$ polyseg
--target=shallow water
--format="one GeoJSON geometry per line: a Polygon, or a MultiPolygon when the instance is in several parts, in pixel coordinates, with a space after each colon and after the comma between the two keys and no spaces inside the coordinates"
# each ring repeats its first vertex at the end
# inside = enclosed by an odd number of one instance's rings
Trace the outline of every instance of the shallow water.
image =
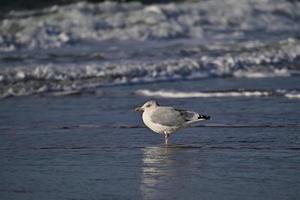
{"type": "MultiPolygon", "coordinates": [[[[245,88],[249,86],[262,89],[272,89],[274,78],[253,81],[248,79],[226,79],[172,82],[130,86],[118,86],[102,88],[102,95],[86,94],[71,96],[37,96],[2,99],[0,108],[1,150],[1,170],[0,193],[1,199],[174,199],[242,199],[297,199],[299,195],[300,176],[299,171],[300,164],[299,109],[300,103],[298,99],[291,99],[281,96],[208,98],[158,99],[162,105],[172,105],[197,111],[211,115],[213,120],[193,128],[182,130],[171,137],[172,146],[167,147],[163,145],[163,137],[153,133],[142,125],[140,114],[133,111],[134,107],[144,102],[148,98],[134,95],[134,91],[144,88],[155,90],[162,88],[173,88],[178,85],[186,90],[195,90],[201,85],[216,87],[215,82],[219,82],[221,89],[231,88],[236,84],[245,88]]],[[[277,78],[276,82],[285,90],[299,83],[299,78],[277,78]]]]}

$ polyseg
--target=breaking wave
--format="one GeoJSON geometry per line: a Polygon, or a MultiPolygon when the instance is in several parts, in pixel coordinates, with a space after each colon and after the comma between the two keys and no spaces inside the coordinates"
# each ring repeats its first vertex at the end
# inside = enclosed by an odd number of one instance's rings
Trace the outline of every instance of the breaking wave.
{"type": "Polygon", "coordinates": [[[110,61],[98,63],[99,62],[85,63],[56,63],[40,64],[32,66],[6,68],[0,69],[0,97],[19,96],[44,93],[49,92],[63,91],[65,92],[82,90],[100,85],[137,83],[148,82],[177,80],[182,79],[195,79],[211,77],[242,77],[255,78],[281,76],[295,76],[299,75],[300,51],[300,41],[289,39],[280,42],[273,47],[268,46],[262,47],[258,50],[252,51],[249,49],[236,53],[227,53],[223,55],[211,55],[209,54],[197,57],[185,58],[186,57],[161,60],[145,61],[141,60],[119,63],[110,61]]]}
{"type": "Polygon", "coordinates": [[[107,2],[95,4],[84,2],[61,6],[53,6],[45,9],[26,11],[9,11],[0,22],[0,51],[12,51],[22,48],[45,48],[43,49],[58,47],[65,45],[73,45],[78,42],[89,41],[126,40],[136,40],[141,41],[157,39],[186,38],[196,38],[206,40],[217,40],[226,38],[226,40],[237,39],[242,39],[246,37],[256,37],[262,34],[269,34],[271,38],[277,35],[288,34],[299,35],[300,25],[299,21],[300,17],[300,3],[296,1],[265,0],[264,1],[258,0],[251,1],[241,0],[230,0],[224,1],[212,0],[193,3],[170,4],[144,5],[138,2],[132,3],[125,3],[107,2]]]}
{"type": "MultiPolygon", "coordinates": [[[[282,76],[298,76],[300,72],[300,42],[299,38],[300,28],[300,2],[294,2],[275,0],[258,0],[250,1],[230,0],[226,1],[210,0],[211,1],[187,2],[176,4],[170,4],[144,5],[140,3],[126,3],[106,2],[93,4],[84,2],[61,6],[54,6],[44,9],[25,11],[9,11],[0,21],[0,98],[48,93],[65,94],[75,94],[101,85],[134,84],[149,82],[217,77],[258,78],[282,76]]],[[[286,97],[293,98],[298,98],[298,94],[291,93],[286,97]]]]}
{"type": "Polygon", "coordinates": [[[273,91],[255,90],[239,90],[221,91],[217,91],[195,92],[182,92],[178,91],[160,90],[154,90],[156,91],[146,89],[136,90],[135,93],[137,95],[150,97],[171,98],[215,98],[236,97],[256,97],[277,96],[281,96],[286,97],[292,99],[300,98],[300,91],[296,90],[290,90],[292,91],[279,89],[273,91]]]}
{"type": "Polygon", "coordinates": [[[286,97],[290,99],[300,99],[300,92],[293,92],[291,93],[286,93],[285,96],[286,97]]]}

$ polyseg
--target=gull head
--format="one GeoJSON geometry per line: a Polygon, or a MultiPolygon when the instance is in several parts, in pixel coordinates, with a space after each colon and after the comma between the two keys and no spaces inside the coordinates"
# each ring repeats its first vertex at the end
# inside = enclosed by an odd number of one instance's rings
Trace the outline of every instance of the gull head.
{"type": "Polygon", "coordinates": [[[135,108],[135,111],[139,112],[143,112],[145,111],[154,109],[160,105],[155,101],[153,100],[149,101],[148,101],[145,103],[144,104],[142,107],[139,107],[135,108]]]}

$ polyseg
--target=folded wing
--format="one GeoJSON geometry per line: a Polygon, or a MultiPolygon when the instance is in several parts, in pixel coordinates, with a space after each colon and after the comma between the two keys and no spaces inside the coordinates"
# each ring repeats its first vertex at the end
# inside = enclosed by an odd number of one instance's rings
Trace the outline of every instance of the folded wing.
{"type": "Polygon", "coordinates": [[[175,109],[171,107],[159,107],[152,113],[151,118],[151,120],[155,123],[157,123],[166,126],[175,126],[175,127],[179,126],[199,120],[199,114],[194,112],[185,110],[175,109]]]}

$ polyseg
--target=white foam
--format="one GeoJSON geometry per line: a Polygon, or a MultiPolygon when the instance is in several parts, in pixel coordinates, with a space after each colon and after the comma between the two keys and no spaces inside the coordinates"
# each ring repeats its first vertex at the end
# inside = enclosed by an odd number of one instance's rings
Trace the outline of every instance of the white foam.
{"type": "Polygon", "coordinates": [[[286,77],[291,75],[290,71],[289,71],[286,69],[275,69],[272,71],[251,71],[239,70],[233,73],[233,76],[240,78],[244,77],[247,78],[262,78],[279,77],[286,77]]]}
{"type": "Polygon", "coordinates": [[[83,2],[30,11],[12,11],[0,21],[0,49],[3,51],[11,51],[22,46],[30,48],[49,48],[58,47],[71,42],[81,40],[96,40],[100,41],[107,40],[143,40],[174,38],[198,38],[206,40],[208,35],[216,39],[224,38],[224,30],[227,30],[225,40],[237,38],[239,39],[249,31],[261,30],[269,32],[276,31],[293,32],[297,33],[300,27],[299,18],[299,4],[296,0],[293,4],[288,1],[272,0],[257,0],[247,1],[233,0],[227,1],[209,0],[211,1],[185,2],[185,1],[180,4],[168,4],[144,5],[140,3],[121,3],[111,2],[93,3],[83,2]],[[208,31],[208,34],[202,34],[208,31]]]}
{"type": "MultiPolygon", "coordinates": [[[[241,62],[232,65],[227,65],[226,56],[217,58],[215,63],[213,57],[209,57],[209,59],[201,60],[183,58],[171,59],[162,61],[123,63],[121,64],[109,62],[101,63],[91,63],[87,64],[83,63],[55,64],[55,63],[38,65],[34,64],[31,66],[0,69],[0,83],[5,83],[5,85],[0,85],[0,96],[13,96],[33,94],[44,92],[63,91],[71,89],[74,90],[79,90],[83,87],[93,87],[98,85],[115,84],[123,84],[132,83],[136,84],[148,82],[166,81],[170,81],[186,79],[197,79],[213,77],[234,76],[235,72],[241,63],[241,62]],[[41,90],[39,89],[47,86],[47,90],[41,90]],[[16,92],[9,92],[10,87],[16,92]]],[[[149,95],[166,96],[172,98],[212,97],[241,96],[266,96],[269,92],[253,91],[237,91],[217,92],[194,92],[186,93],[167,91],[156,91],[156,94],[151,91],[144,91],[145,95],[149,95]]],[[[292,75],[288,69],[279,69],[280,73],[278,73],[276,68],[270,66],[269,70],[274,72],[278,76],[292,75]]],[[[249,73],[254,73],[257,67],[253,66],[249,73]]],[[[251,78],[265,77],[264,73],[260,76],[251,76],[251,78]]],[[[248,73],[244,71],[244,76],[248,73]]],[[[260,74],[259,69],[256,73],[260,74]]],[[[283,94],[278,95],[283,96],[283,94]]]]}
{"type": "Polygon", "coordinates": [[[288,93],[284,95],[286,97],[290,99],[300,99],[300,93],[288,93]]]}
{"type": "Polygon", "coordinates": [[[271,93],[266,91],[234,91],[214,92],[183,92],[173,91],[159,90],[153,91],[145,89],[141,89],[136,91],[135,94],[138,95],[150,97],[174,98],[210,98],[215,97],[219,98],[226,97],[258,97],[267,96],[271,95],[271,93]]]}

